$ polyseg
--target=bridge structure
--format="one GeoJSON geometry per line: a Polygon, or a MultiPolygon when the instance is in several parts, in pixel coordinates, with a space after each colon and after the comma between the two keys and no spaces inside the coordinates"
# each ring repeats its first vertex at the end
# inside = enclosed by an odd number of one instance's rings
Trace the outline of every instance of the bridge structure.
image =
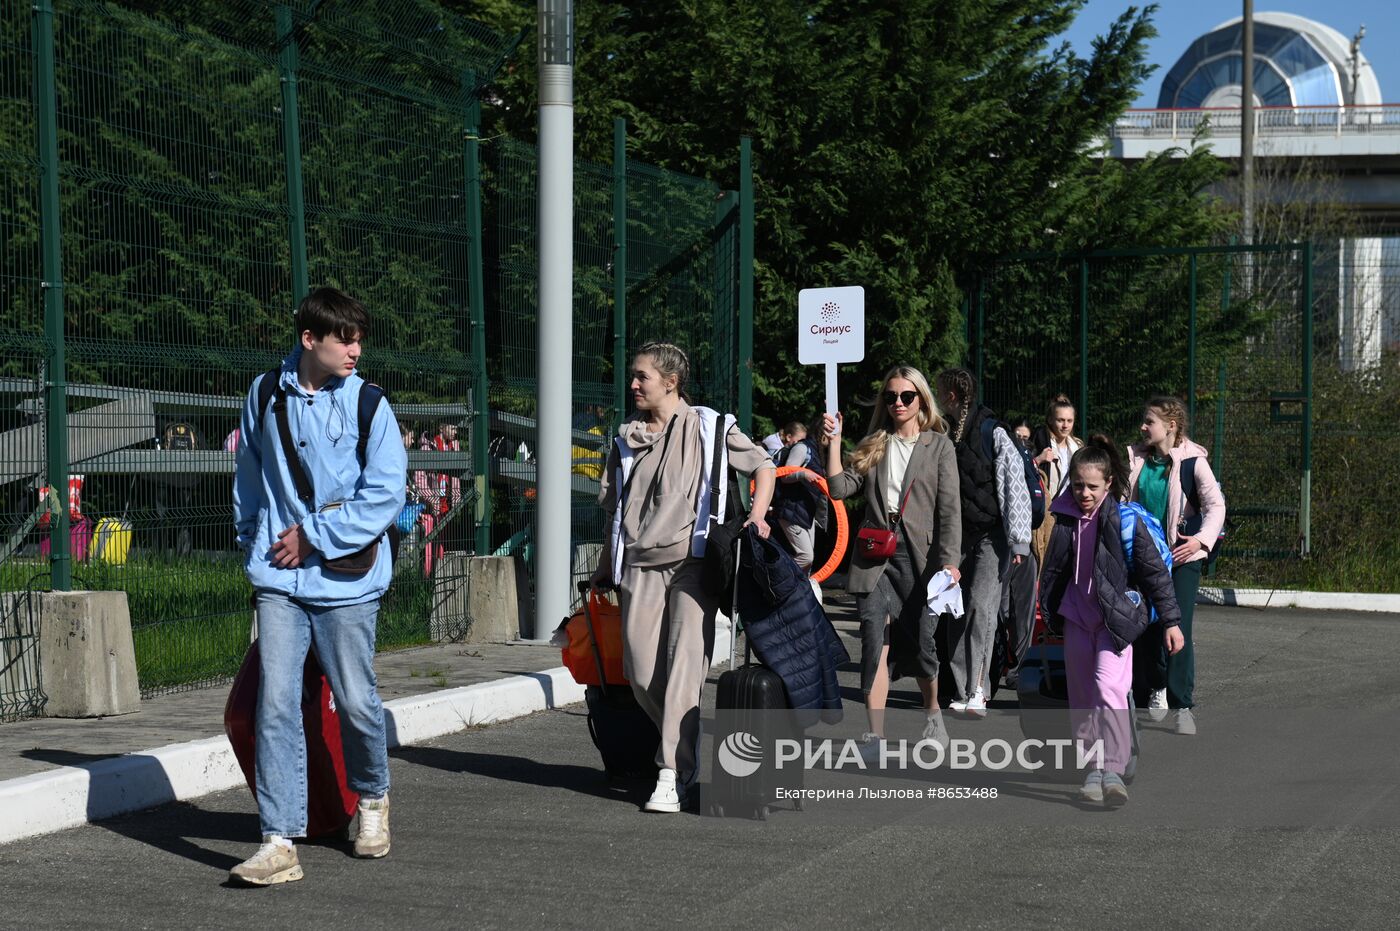
{"type": "MultiPolygon", "coordinates": [[[[1364,26],[1351,41],[1326,24],[1290,14],[1263,11],[1254,17],[1254,159],[1282,182],[1258,190],[1260,199],[1324,199],[1348,207],[1357,219],[1358,235],[1316,243],[1320,266],[1315,273],[1324,300],[1333,301],[1339,360],[1345,370],[1367,369],[1400,356],[1400,104],[1384,103],[1372,66],[1360,49],[1364,26]]],[[[1180,157],[1204,146],[1221,158],[1237,162],[1241,154],[1243,54],[1243,21],[1237,17],[1219,25],[1194,40],[1163,79],[1156,108],[1125,111],[1100,142],[1105,156],[1133,163],[1165,153],[1180,157]]],[[[1233,197],[1224,184],[1217,193],[1233,197]]]]}

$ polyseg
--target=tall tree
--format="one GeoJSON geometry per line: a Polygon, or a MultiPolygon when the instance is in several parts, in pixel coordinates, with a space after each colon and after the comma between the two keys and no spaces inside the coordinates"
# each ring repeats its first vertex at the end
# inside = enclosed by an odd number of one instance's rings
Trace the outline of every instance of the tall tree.
{"type": "MultiPolygon", "coordinates": [[[[1212,237],[1218,218],[1198,193],[1220,172],[1210,156],[1154,160],[1132,169],[1096,157],[1094,143],[1132,99],[1149,70],[1143,59],[1154,7],[1126,10],[1084,59],[1052,41],[1070,25],[1083,0],[685,0],[676,4],[628,0],[578,5],[576,94],[579,156],[607,161],[612,117],[628,118],[633,157],[733,186],[737,136],[754,137],[757,204],[755,406],[773,420],[811,412],[821,394],[818,373],[801,369],[795,358],[796,291],[803,287],[861,283],[867,292],[867,353],[853,386],[869,388],[889,364],[906,361],[931,370],[960,358],[963,348],[962,291],[985,256],[1014,250],[1072,250],[1122,244],[1199,242],[1212,237]]],[[[525,139],[534,133],[534,61],[526,51],[502,80],[492,117],[500,129],[525,139]]],[[[454,0],[453,6],[506,32],[532,28],[534,3],[522,0],[454,0]]]]}

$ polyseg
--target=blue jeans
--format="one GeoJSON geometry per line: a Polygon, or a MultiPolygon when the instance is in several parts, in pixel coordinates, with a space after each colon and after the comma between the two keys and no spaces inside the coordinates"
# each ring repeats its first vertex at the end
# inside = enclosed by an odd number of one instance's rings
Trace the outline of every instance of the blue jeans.
{"type": "Polygon", "coordinates": [[[339,715],[349,789],[371,798],[386,795],[389,783],[385,720],[372,664],[379,600],[349,606],[323,607],[303,604],[282,594],[259,592],[257,598],[261,681],[256,720],[256,784],[262,833],[292,837],[305,836],[307,824],[307,756],[302,717],[302,678],[307,649],[312,646],[329,681],[339,715]]]}

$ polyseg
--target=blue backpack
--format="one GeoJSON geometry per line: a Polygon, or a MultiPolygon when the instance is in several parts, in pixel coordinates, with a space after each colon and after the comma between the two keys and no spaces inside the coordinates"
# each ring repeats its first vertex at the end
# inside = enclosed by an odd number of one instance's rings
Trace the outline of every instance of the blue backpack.
{"type": "MultiPolygon", "coordinates": [[[[1133,570],[1134,537],[1137,520],[1141,519],[1146,526],[1162,561],[1169,574],[1173,567],[1173,559],[1160,522],[1138,502],[1120,504],[1120,532],[1127,573],[1131,577],[1133,570]]],[[[1149,604],[1150,612],[1150,622],[1154,622],[1158,619],[1155,606],[1149,604]]]]}

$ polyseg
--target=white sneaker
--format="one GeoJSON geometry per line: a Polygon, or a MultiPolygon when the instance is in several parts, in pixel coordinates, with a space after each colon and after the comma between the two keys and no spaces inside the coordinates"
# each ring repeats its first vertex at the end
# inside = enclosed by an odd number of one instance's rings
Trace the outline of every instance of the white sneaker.
{"type": "Polygon", "coordinates": [[[388,855],[391,845],[389,823],[389,800],[387,795],[379,799],[369,799],[361,798],[358,804],[359,826],[353,849],[355,857],[375,859],[388,855]]]}
{"type": "Polygon", "coordinates": [[[970,698],[965,702],[954,702],[950,704],[950,708],[955,711],[963,712],[976,717],[985,717],[987,712],[987,704],[983,689],[979,686],[973,692],[970,698]]]}
{"type": "Polygon", "coordinates": [[[874,766],[878,768],[881,766],[882,752],[885,742],[883,737],[873,732],[865,732],[860,739],[858,751],[867,766],[874,766]]]}
{"type": "Polygon", "coordinates": [[[257,886],[265,886],[302,880],[303,874],[295,848],[284,841],[280,843],[272,836],[267,836],[255,854],[230,870],[230,879],[235,882],[257,886]]]}
{"type": "Polygon", "coordinates": [[[1196,725],[1193,713],[1190,709],[1179,709],[1176,713],[1175,728],[1178,735],[1195,735],[1197,731],[1196,725]]]}
{"type": "Polygon", "coordinates": [[[940,713],[927,716],[925,727],[922,734],[922,739],[930,741],[940,745],[946,750],[950,742],[949,736],[940,713]]]}
{"type": "Polygon", "coordinates": [[[651,796],[644,806],[644,811],[662,813],[678,813],[682,808],[683,788],[678,785],[676,769],[663,768],[659,771],[657,784],[651,796]]]}
{"type": "Polygon", "coordinates": [[[1155,689],[1151,691],[1147,710],[1151,721],[1160,722],[1166,718],[1169,711],[1166,689],[1155,689]]]}
{"type": "Polygon", "coordinates": [[[1093,769],[1087,772],[1085,780],[1079,791],[1079,797],[1081,801],[1099,803],[1104,800],[1104,770],[1093,769]]]}

